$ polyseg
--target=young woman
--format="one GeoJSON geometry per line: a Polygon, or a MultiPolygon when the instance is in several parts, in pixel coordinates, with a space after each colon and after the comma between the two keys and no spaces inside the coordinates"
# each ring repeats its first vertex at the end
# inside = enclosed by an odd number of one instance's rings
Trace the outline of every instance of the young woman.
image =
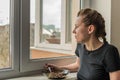
{"type": "Polygon", "coordinates": [[[78,12],[77,17],[77,18],[73,32],[75,35],[76,40],[78,44],[75,52],[77,56],[76,61],[75,63],[63,66],[59,66],[52,64],[47,64],[46,67],[51,67],[54,71],[55,69],[58,70],[67,69],[71,71],[78,71],[77,75],[77,79],[80,80],[120,80],[120,59],[118,51],[116,47],[114,46],[109,44],[106,40],[105,35],[106,37],[105,27],[105,23],[104,19],[101,14],[94,10],[87,8],[88,9],[83,9],[78,12]]]}

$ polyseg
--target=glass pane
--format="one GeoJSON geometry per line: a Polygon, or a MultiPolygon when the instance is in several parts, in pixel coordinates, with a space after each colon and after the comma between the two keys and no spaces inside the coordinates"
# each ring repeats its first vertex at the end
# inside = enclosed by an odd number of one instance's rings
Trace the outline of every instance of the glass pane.
{"type": "Polygon", "coordinates": [[[34,42],[35,38],[34,40],[35,30],[35,0],[30,0],[30,46],[33,47],[34,47],[34,42]]]}
{"type": "Polygon", "coordinates": [[[62,2],[60,2],[64,0],[30,0],[30,59],[34,59],[47,58],[57,57],[66,56],[70,56],[71,54],[67,53],[69,54],[59,52],[49,51],[41,49],[41,47],[39,47],[40,42],[41,43],[46,43],[44,44],[43,45],[47,44],[51,45],[51,44],[53,45],[60,44],[60,40],[61,34],[60,36],[61,30],[61,17],[62,19],[61,12],[61,8],[62,2]],[[40,29],[40,30],[38,33],[37,30],[40,29]],[[42,27],[41,25],[42,22],[42,27]]]}
{"type": "Polygon", "coordinates": [[[0,69],[7,68],[9,68],[11,66],[11,62],[10,47],[10,29],[9,31],[10,28],[9,23],[10,25],[9,21],[10,13],[10,0],[1,0],[0,5],[0,69]]]}
{"type": "Polygon", "coordinates": [[[42,25],[42,31],[41,42],[43,42],[53,44],[60,44],[60,40],[61,28],[61,0],[43,0],[43,7],[42,20],[43,18],[42,25]]]}

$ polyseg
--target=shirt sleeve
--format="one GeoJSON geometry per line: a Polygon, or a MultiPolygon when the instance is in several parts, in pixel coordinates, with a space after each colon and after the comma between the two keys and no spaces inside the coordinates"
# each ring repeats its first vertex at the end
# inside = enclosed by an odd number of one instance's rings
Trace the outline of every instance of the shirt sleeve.
{"type": "Polygon", "coordinates": [[[118,51],[116,47],[112,46],[107,50],[107,53],[106,53],[104,58],[105,68],[107,72],[113,72],[119,70],[120,70],[120,56],[118,51]]]}

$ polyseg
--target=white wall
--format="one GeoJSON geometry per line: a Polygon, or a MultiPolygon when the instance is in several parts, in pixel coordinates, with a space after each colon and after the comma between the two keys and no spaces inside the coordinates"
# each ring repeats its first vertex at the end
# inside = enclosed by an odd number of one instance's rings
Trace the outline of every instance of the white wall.
{"type": "Polygon", "coordinates": [[[119,54],[120,52],[120,8],[119,10],[120,6],[120,0],[111,0],[111,4],[112,2],[111,7],[112,5],[111,14],[111,43],[115,45],[119,50],[119,54]]]}
{"type": "Polygon", "coordinates": [[[91,0],[90,3],[90,7],[96,10],[101,13],[105,20],[106,29],[107,35],[106,37],[109,43],[111,41],[110,36],[111,38],[111,0],[91,0]]]}

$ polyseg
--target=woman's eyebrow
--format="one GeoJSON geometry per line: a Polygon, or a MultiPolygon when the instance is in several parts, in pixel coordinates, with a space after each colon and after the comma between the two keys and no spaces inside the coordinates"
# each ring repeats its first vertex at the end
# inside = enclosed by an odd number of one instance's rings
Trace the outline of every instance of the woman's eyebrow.
{"type": "Polygon", "coordinates": [[[75,24],[75,27],[79,27],[80,25],[75,24]]]}

